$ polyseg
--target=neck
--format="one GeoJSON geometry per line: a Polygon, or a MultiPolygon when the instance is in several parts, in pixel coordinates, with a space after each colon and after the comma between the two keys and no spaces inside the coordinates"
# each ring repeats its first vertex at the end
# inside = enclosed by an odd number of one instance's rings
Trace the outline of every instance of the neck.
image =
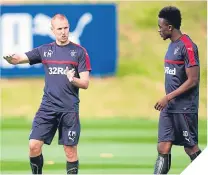
{"type": "Polygon", "coordinates": [[[170,39],[172,42],[173,42],[179,39],[182,35],[181,31],[179,30],[173,30],[172,35],[170,39]]]}
{"type": "Polygon", "coordinates": [[[70,40],[68,40],[65,42],[61,42],[57,40],[56,39],[56,44],[60,46],[62,46],[66,45],[70,43],[70,40]]]}

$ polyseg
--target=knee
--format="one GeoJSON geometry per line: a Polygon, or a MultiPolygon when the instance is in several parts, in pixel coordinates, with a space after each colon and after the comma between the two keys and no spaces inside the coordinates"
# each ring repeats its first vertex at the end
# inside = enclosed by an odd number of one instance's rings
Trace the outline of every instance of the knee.
{"type": "Polygon", "coordinates": [[[78,157],[77,159],[77,150],[76,146],[64,146],[64,149],[66,157],[68,162],[72,162],[77,161],[78,157]]]}
{"type": "Polygon", "coordinates": [[[41,150],[43,143],[42,141],[34,140],[30,140],[29,144],[30,156],[37,156],[41,154],[41,150]]]}
{"type": "Polygon", "coordinates": [[[169,154],[171,150],[172,144],[171,142],[162,142],[158,143],[157,149],[158,151],[158,153],[163,154],[169,154]]]}

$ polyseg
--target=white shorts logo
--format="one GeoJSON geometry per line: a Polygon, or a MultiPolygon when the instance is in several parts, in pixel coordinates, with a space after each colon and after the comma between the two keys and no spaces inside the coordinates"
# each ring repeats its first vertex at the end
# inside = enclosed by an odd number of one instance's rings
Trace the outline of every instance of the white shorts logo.
{"type": "Polygon", "coordinates": [[[186,139],[189,143],[190,141],[188,131],[183,131],[183,136],[185,137],[185,141],[186,139]]]}
{"type": "Polygon", "coordinates": [[[74,143],[74,141],[76,137],[76,131],[70,131],[69,130],[68,135],[69,140],[72,140],[74,143]]]}

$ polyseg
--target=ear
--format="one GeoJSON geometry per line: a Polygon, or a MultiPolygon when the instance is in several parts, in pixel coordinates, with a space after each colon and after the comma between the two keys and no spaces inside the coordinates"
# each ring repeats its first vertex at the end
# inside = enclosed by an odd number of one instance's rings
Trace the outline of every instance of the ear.
{"type": "Polygon", "coordinates": [[[173,26],[172,25],[168,25],[168,28],[171,32],[173,30],[173,26]]]}

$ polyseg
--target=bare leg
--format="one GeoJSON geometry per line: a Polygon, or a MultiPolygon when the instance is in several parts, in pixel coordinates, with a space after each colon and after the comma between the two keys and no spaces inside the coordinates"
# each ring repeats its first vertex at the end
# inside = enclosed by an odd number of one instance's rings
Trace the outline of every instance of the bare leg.
{"type": "Polygon", "coordinates": [[[42,151],[43,141],[32,139],[29,142],[29,149],[30,163],[33,175],[34,174],[42,174],[43,160],[42,151]]]}
{"type": "Polygon", "coordinates": [[[78,174],[78,167],[79,165],[77,151],[77,146],[64,146],[64,149],[67,161],[66,167],[67,171],[67,174],[78,174]]]}

